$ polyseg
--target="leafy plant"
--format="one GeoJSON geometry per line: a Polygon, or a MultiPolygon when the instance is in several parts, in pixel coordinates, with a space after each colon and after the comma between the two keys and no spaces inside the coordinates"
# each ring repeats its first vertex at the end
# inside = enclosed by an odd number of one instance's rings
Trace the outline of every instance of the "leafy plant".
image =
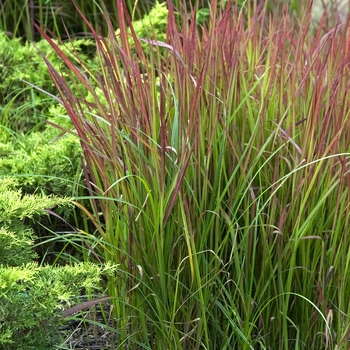
{"type": "Polygon", "coordinates": [[[310,348],[345,348],[350,331],[349,310],[349,225],[349,129],[348,62],[347,27],[338,28],[322,38],[320,27],[313,39],[309,32],[310,11],[301,25],[294,23],[285,10],[280,17],[267,16],[267,8],[261,5],[239,9],[229,2],[223,10],[215,0],[211,2],[210,22],[199,31],[195,22],[196,8],[189,14],[182,12],[182,28],[178,26],[172,4],[168,2],[168,19],[166,41],[147,41],[152,47],[149,57],[139,42],[124,2],[117,0],[120,29],[117,36],[105,9],[105,20],[109,28],[107,38],[101,37],[77,8],[94,36],[100,67],[98,74],[90,70],[77,55],[73,62],[45,32],[37,28],[72,72],[68,80],[58,72],[47,57],[43,57],[81,143],[85,161],[84,173],[90,196],[77,199],[77,206],[97,230],[83,232],[95,254],[85,255],[121,265],[120,278],[109,277],[108,292],[113,298],[116,321],[121,343],[129,348],[162,349],[268,349],[278,345],[285,349],[310,348]],[[70,86],[80,86],[79,94],[71,90],[70,86]],[[87,199],[91,204],[92,211],[87,209],[87,199]],[[95,83],[104,96],[96,92],[95,83]],[[132,35],[134,48],[128,39],[132,35]],[[146,72],[140,71],[140,61],[146,72]]]}
{"type": "Polygon", "coordinates": [[[12,178],[2,178],[0,182],[0,250],[0,264],[11,266],[16,266],[30,262],[36,257],[33,247],[34,234],[30,227],[24,224],[24,219],[40,215],[47,215],[46,209],[56,206],[69,205],[69,200],[52,196],[51,197],[40,195],[23,195],[21,190],[15,187],[17,182],[12,178]]]}
{"type": "Polygon", "coordinates": [[[64,342],[59,328],[65,321],[62,317],[62,310],[73,302],[78,300],[84,290],[89,292],[101,290],[101,277],[102,269],[96,265],[83,263],[72,266],[56,267],[49,266],[41,267],[34,263],[9,268],[0,264],[0,348],[9,350],[14,349],[21,349],[26,350],[33,349],[52,349],[59,344],[64,342]]]}
{"type": "MultiPolygon", "coordinates": [[[[36,127],[37,130],[43,130],[49,109],[53,103],[57,103],[50,97],[29,85],[28,82],[33,84],[50,94],[56,95],[57,91],[54,86],[51,80],[45,65],[41,58],[40,53],[49,57],[53,52],[49,45],[44,41],[38,43],[34,45],[30,43],[22,44],[19,39],[10,39],[4,32],[0,32],[0,103],[1,125],[13,129],[14,131],[26,133],[36,127]]],[[[68,56],[72,50],[79,52],[85,58],[86,62],[92,61],[88,54],[83,54],[93,43],[87,39],[81,39],[71,43],[62,45],[62,48],[68,56]]],[[[53,61],[57,70],[64,72],[65,68],[64,65],[53,57],[53,61]]]]}
{"type": "MultiPolygon", "coordinates": [[[[101,275],[115,274],[116,268],[110,265],[99,266],[87,263],[82,263],[64,267],[40,266],[32,260],[38,258],[33,248],[35,236],[33,231],[24,219],[29,219],[48,214],[47,209],[57,206],[72,205],[69,199],[52,196],[36,195],[23,195],[20,189],[17,189],[18,183],[14,178],[2,178],[0,182],[0,348],[9,350],[14,349],[47,349],[63,341],[59,328],[64,320],[61,312],[85,294],[89,299],[93,293],[102,291],[101,275]]],[[[66,316],[71,315],[65,311],[66,316]]]]}
{"type": "Polygon", "coordinates": [[[81,170],[80,161],[81,152],[78,139],[73,135],[66,135],[59,137],[56,130],[51,127],[42,132],[33,132],[29,135],[25,137],[12,138],[12,142],[0,144],[0,151],[2,155],[0,159],[0,175],[4,176],[11,174],[11,176],[20,177],[22,190],[26,193],[43,193],[47,195],[52,193],[72,197],[78,193],[77,186],[82,185],[79,179],[81,170]]]}

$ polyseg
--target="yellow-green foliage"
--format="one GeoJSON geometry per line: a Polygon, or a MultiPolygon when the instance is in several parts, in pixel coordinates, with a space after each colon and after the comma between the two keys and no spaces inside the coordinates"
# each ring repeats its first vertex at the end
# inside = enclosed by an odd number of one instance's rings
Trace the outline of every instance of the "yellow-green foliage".
{"type": "Polygon", "coordinates": [[[59,344],[60,340],[58,329],[61,324],[59,317],[64,305],[69,304],[83,293],[101,290],[101,273],[110,273],[115,270],[110,265],[102,269],[96,265],[87,263],[81,263],[73,266],[55,267],[48,266],[40,267],[33,262],[19,267],[5,267],[0,264],[0,348],[9,350],[50,349],[59,344]]]}
{"type": "Polygon", "coordinates": [[[0,263],[5,264],[9,266],[14,266],[22,262],[27,262],[37,258],[37,255],[33,249],[33,245],[34,235],[32,229],[23,227],[23,225],[12,226],[12,230],[5,226],[0,227],[0,263]]]}
{"type": "Polygon", "coordinates": [[[79,174],[81,149],[78,138],[68,134],[56,139],[58,131],[51,127],[42,132],[34,132],[28,135],[23,139],[15,139],[11,142],[4,143],[0,143],[0,176],[10,175],[13,176],[21,176],[20,180],[22,189],[26,193],[30,193],[39,192],[47,194],[55,193],[64,196],[75,196],[74,189],[76,185],[74,181],[79,174]]]}
{"type": "MultiPolygon", "coordinates": [[[[157,2],[148,14],[143,17],[143,18],[132,23],[137,37],[145,39],[154,39],[165,42],[166,40],[167,21],[168,15],[168,9],[165,2],[161,3],[161,4],[157,2]]],[[[149,44],[143,42],[141,43],[145,50],[145,53],[150,53],[149,44]]],[[[129,37],[129,41],[132,46],[133,43],[133,39],[131,35],[129,37]]],[[[119,29],[116,32],[117,37],[120,33],[119,29]]]]}
{"type": "Polygon", "coordinates": [[[60,325],[59,314],[63,306],[82,294],[95,292],[101,289],[100,277],[102,273],[106,274],[113,272],[115,268],[107,265],[102,268],[92,264],[77,264],[73,266],[57,267],[48,266],[40,267],[32,260],[37,257],[33,249],[34,232],[24,224],[24,219],[47,214],[45,210],[54,206],[71,205],[69,198],[60,198],[55,196],[33,195],[23,195],[21,190],[16,188],[19,182],[12,178],[1,178],[0,185],[0,349],[10,350],[15,349],[50,349],[59,342],[58,329],[60,325]]]}
{"type": "Polygon", "coordinates": [[[40,194],[36,195],[22,195],[22,190],[10,188],[13,183],[13,179],[3,179],[0,183],[0,223],[11,225],[16,220],[22,220],[25,218],[32,218],[36,215],[46,215],[45,209],[51,208],[58,205],[66,205],[69,203],[69,199],[57,197],[58,196],[45,196],[40,194]]]}
{"type": "MultiPolygon", "coordinates": [[[[39,123],[46,119],[47,115],[44,115],[55,101],[42,92],[29,86],[25,81],[29,82],[41,89],[53,95],[57,95],[57,91],[51,79],[45,62],[41,56],[41,54],[47,57],[62,74],[67,77],[65,65],[57,55],[53,54],[53,50],[46,41],[41,41],[35,44],[29,43],[22,44],[19,39],[9,39],[5,33],[0,31],[0,124],[7,124],[15,130],[24,131],[28,131],[39,123]]],[[[79,52],[83,61],[89,62],[89,56],[83,52],[88,52],[91,44],[91,40],[85,39],[79,39],[72,42],[68,42],[60,46],[63,51],[70,57],[73,57],[72,52],[79,52]]]]}
{"type": "Polygon", "coordinates": [[[45,196],[40,194],[32,195],[23,195],[22,191],[16,188],[16,181],[12,178],[0,178],[0,264],[12,266],[18,265],[29,262],[33,259],[37,257],[32,248],[34,238],[34,234],[31,228],[23,224],[24,219],[47,215],[46,209],[63,205],[68,206],[72,204],[68,198],[61,198],[54,196],[45,196]]]}

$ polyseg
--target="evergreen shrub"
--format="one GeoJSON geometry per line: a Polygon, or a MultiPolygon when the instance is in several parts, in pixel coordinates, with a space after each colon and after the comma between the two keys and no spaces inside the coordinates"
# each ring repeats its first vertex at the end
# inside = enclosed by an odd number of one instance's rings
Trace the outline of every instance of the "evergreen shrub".
{"type": "MultiPolygon", "coordinates": [[[[27,42],[23,45],[19,39],[10,39],[5,33],[0,31],[0,114],[2,119],[0,122],[3,125],[7,125],[13,130],[26,133],[34,127],[39,127],[40,130],[44,129],[44,123],[48,116],[48,112],[52,103],[57,104],[51,97],[25,82],[31,83],[47,93],[57,95],[57,91],[51,79],[41,55],[52,58],[56,68],[64,73],[65,67],[63,63],[53,55],[53,51],[45,41],[41,41],[35,44],[27,42]]],[[[89,54],[84,54],[92,43],[90,39],[80,39],[70,43],[61,44],[61,48],[67,55],[73,57],[72,52],[80,53],[85,60],[89,62],[89,54]]]]}
{"type": "MultiPolygon", "coordinates": [[[[57,267],[51,266],[40,266],[33,260],[37,257],[33,249],[34,233],[30,227],[26,225],[24,219],[30,219],[40,215],[47,215],[46,209],[56,206],[71,205],[70,199],[55,196],[33,195],[23,195],[21,190],[17,189],[18,183],[14,178],[2,178],[0,182],[0,349],[9,350],[49,349],[61,342],[59,328],[63,320],[60,316],[60,312],[75,299],[85,293],[90,294],[101,290],[101,275],[102,271],[99,266],[88,263],[81,263],[70,266],[57,267]]],[[[104,266],[104,272],[110,270],[108,266],[104,266]]]]}

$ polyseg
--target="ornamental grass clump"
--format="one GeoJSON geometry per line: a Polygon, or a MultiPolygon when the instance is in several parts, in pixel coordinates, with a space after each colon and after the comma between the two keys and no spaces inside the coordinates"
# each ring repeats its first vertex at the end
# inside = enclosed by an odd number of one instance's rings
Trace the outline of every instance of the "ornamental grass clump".
{"type": "Polygon", "coordinates": [[[83,168],[90,196],[75,199],[88,223],[94,223],[95,231],[87,228],[74,238],[89,241],[89,256],[121,265],[119,277],[109,279],[109,294],[113,300],[119,344],[130,349],[232,349],[309,348],[347,349],[350,334],[349,217],[349,51],[348,22],[321,36],[321,27],[313,38],[309,32],[310,8],[300,23],[292,21],[286,8],[276,16],[266,15],[265,5],[239,7],[228,1],[224,10],[213,0],[208,25],[197,28],[195,11],[181,13],[182,21],[177,23],[172,4],[168,2],[168,21],[165,43],[154,37],[137,38],[124,3],[117,0],[119,29],[117,37],[106,11],[105,20],[109,26],[108,37],[101,36],[80,12],[94,36],[101,68],[96,74],[82,64],[84,74],[46,33],[38,28],[70,70],[70,77],[63,78],[44,56],[52,78],[60,93],[60,100],[71,120],[84,154],[83,168]],[[141,43],[149,43],[150,55],[145,55],[141,43]],[[96,82],[103,93],[103,100],[93,87],[96,82]],[[72,81],[79,92],[72,94],[72,81]]]}

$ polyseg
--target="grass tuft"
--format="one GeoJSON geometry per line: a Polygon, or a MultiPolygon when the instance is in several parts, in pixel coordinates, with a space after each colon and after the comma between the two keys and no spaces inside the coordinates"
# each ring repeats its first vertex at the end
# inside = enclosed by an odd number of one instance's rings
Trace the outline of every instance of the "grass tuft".
{"type": "Polygon", "coordinates": [[[349,88],[348,23],[321,36],[321,28],[313,38],[308,27],[310,12],[301,24],[295,24],[284,7],[279,17],[269,15],[266,6],[246,4],[240,7],[230,2],[223,9],[213,0],[208,25],[197,27],[195,7],[189,14],[183,13],[181,24],[177,21],[178,15],[169,0],[166,43],[153,37],[137,38],[125,2],[117,0],[119,30],[117,36],[105,7],[103,13],[109,30],[106,37],[100,35],[77,7],[79,13],[94,37],[100,67],[97,72],[90,70],[76,53],[74,63],[42,29],[36,28],[50,44],[72,73],[64,79],[47,58],[43,57],[80,141],[84,156],[83,166],[90,197],[75,198],[87,221],[93,222],[97,231],[80,233],[101,260],[121,264],[120,276],[110,277],[108,291],[113,300],[120,346],[167,349],[267,349],[277,346],[285,349],[312,348],[345,348],[349,333],[350,293],[349,266],[349,141],[349,88]],[[144,42],[150,44],[145,55],[144,42]]]}

